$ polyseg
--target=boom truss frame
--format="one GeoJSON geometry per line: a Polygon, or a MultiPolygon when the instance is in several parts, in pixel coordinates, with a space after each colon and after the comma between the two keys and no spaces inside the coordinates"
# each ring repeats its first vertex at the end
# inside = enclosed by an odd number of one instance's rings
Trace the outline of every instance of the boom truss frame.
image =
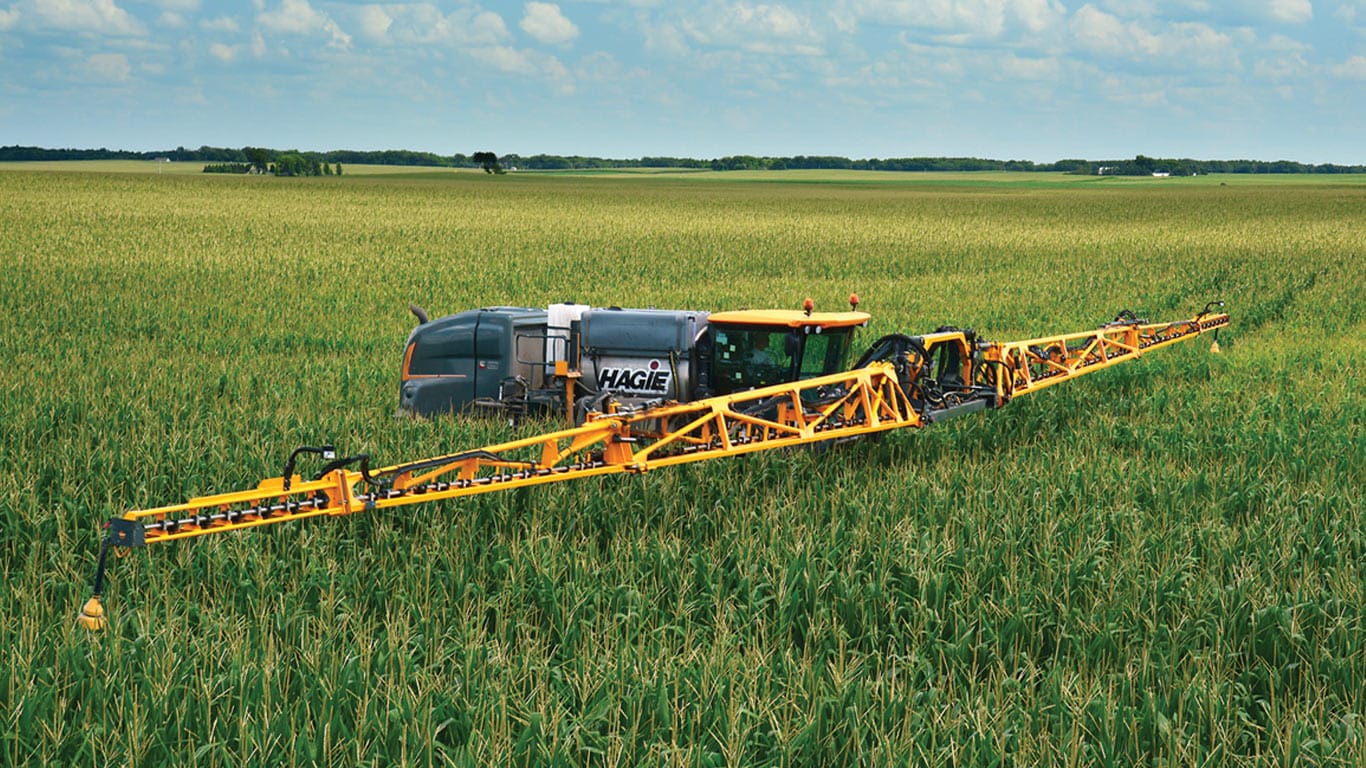
{"type": "Polygon", "coordinates": [[[641,473],[659,468],[772,449],[852,437],[922,424],[899,383],[893,365],[882,361],[862,369],[693,402],[590,416],[582,426],[379,469],[336,469],[313,481],[280,477],[265,480],[254,489],[193,498],[185,503],[129,512],[121,517],[120,529],[150,544],[327,515],[336,516],[610,474],[641,473]]]}
{"type": "Polygon", "coordinates": [[[1119,319],[1096,330],[990,345],[985,358],[998,364],[1003,373],[997,384],[999,394],[1006,399],[1038,391],[1086,373],[1106,368],[1139,357],[1144,353],[1180,342],[1205,332],[1215,332],[1230,322],[1227,314],[1210,314],[1207,310],[1188,320],[1165,323],[1148,323],[1132,319],[1129,312],[1130,321],[1119,319]]]}

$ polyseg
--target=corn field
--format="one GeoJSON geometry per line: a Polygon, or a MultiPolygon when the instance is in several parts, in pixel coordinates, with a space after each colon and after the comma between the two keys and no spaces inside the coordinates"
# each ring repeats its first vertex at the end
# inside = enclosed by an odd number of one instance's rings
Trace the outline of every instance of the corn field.
{"type": "Polygon", "coordinates": [[[1099,180],[1046,175],[746,174],[555,176],[435,173],[295,179],[0,169],[0,353],[0,460],[0,765],[935,765],[1366,765],[1366,397],[1366,180],[1356,177],[1099,180]],[[852,291],[874,317],[862,340],[954,324],[999,341],[1093,328],[1127,307],[1155,321],[1182,318],[1221,298],[1234,319],[1214,356],[1202,338],[976,416],[885,439],[560,485],[152,546],[111,562],[107,631],[88,634],[74,620],[90,589],[102,522],[125,511],[248,486],[275,474],[294,445],[327,442],[385,463],[476,447],[510,435],[502,422],[396,419],[399,362],[413,301],[437,315],[480,306],[559,302],[703,309],[842,307],[852,291]]]}

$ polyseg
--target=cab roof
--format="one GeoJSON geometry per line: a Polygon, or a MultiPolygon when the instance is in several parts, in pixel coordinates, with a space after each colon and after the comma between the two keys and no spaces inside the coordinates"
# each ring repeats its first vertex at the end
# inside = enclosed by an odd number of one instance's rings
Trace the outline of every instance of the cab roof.
{"type": "Polygon", "coordinates": [[[870,314],[855,311],[843,312],[813,312],[809,314],[801,310],[736,310],[709,314],[708,321],[713,324],[727,324],[765,326],[782,326],[791,328],[818,327],[823,329],[862,326],[870,319],[870,314]]]}

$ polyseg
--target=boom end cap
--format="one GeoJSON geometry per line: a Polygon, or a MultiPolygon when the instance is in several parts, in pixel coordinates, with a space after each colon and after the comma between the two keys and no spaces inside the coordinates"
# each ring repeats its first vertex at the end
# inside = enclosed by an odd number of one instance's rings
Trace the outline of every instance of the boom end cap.
{"type": "Polygon", "coordinates": [[[78,617],[78,625],[89,631],[102,631],[107,627],[108,621],[98,595],[94,595],[84,604],[78,617]]]}

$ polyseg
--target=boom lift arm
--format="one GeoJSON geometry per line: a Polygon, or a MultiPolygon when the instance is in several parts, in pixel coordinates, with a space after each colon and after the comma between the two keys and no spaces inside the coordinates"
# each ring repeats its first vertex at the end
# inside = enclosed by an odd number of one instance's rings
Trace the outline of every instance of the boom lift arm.
{"type": "Polygon", "coordinates": [[[1212,302],[1195,317],[1168,323],[1147,323],[1126,311],[1097,330],[1005,343],[980,341],[972,331],[947,328],[922,336],[891,335],[878,340],[853,370],[686,403],[670,403],[591,414],[581,426],[456,453],[372,469],[366,454],[335,460],[330,446],[297,448],[279,477],[264,480],[254,489],[193,498],[181,504],[131,511],[107,521],[91,598],[78,619],[87,629],[101,629],[106,622],[100,601],[108,551],[316,517],[344,515],[594,476],[642,472],[696,461],[916,427],[1007,403],[1012,399],[1140,356],[1145,352],[1214,331],[1228,324],[1228,315],[1209,311],[1223,302],[1212,302]],[[295,459],[305,451],[331,459],[312,481],[293,474],[295,459]]]}

